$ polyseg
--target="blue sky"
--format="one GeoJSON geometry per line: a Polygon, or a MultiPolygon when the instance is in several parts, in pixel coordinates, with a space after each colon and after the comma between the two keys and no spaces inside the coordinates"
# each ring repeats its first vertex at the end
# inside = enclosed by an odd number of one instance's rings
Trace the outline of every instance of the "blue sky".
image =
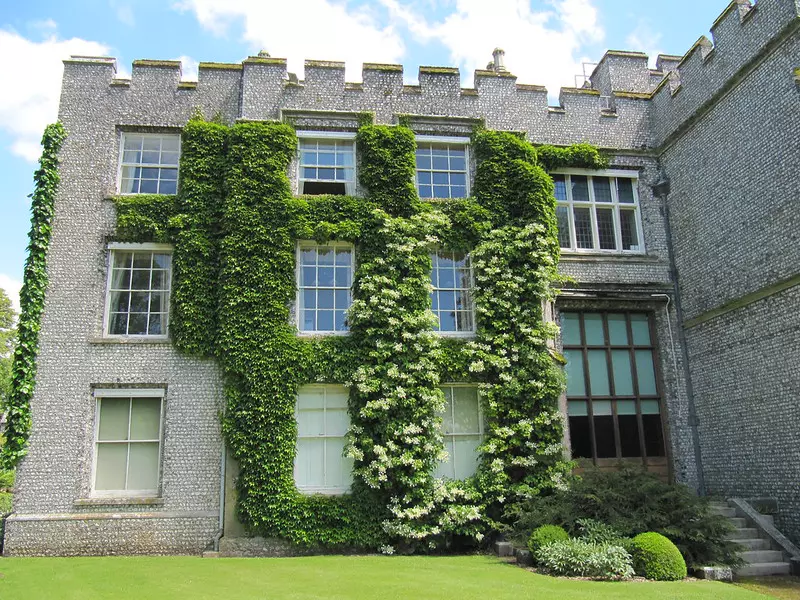
{"type": "Polygon", "coordinates": [[[301,0],[118,0],[28,1],[0,0],[0,233],[0,285],[15,299],[22,277],[29,222],[29,198],[42,128],[56,119],[62,59],[71,54],[116,56],[121,76],[129,73],[132,60],[142,58],[183,59],[185,79],[195,78],[197,61],[237,62],[263,48],[273,55],[289,58],[289,70],[302,75],[303,59],[346,60],[348,80],[359,81],[361,62],[391,62],[404,64],[406,80],[415,82],[418,65],[451,65],[460,67],[464,85],[471,85],[472,70],[485,67],[495,46],[506,49],[506,64],[522,83],[545,84],[554,100],[560,86],[575,86],[575,75],[582,72],[582,62],[597,62],[607,48],[645,51],[654,62],[656,53],[683,54],[708,29],[727,4],[725,0],[677,0],[670,2],[643,0],[301,0]]]}

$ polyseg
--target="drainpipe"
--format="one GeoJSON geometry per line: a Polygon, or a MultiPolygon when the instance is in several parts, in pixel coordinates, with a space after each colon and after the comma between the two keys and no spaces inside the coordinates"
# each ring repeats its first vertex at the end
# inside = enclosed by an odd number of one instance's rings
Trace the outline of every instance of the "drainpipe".
{"type": "Polygon", "coordinates": [[[218,530],[214,537],[214,551],[219,553],[219,543],[224,531],[225,490],[226,468],[226,445],[223,439],[222,446],[220,472],[221,476],[220,480],[219,505],[218,530]]]}
{"type": "Polygon", "coordinates": [[[678,335],[682,358],[688,409],[688,424],[690,428],[697,474],[698,493],[702,496],[707,494],[704,476],[698,427],[698,421],[693,387],[689,365],[688,351],[685,333],[683,326],[684,319],[679,284],[678,273],[675,261],[668,200],[671,189],[669,178],[659,160],[659,179],[652,187],[653,195],[661,200],[664,220],[670,270],[674,291],[674,300],[676,316],[678,323],[678,335]]]}

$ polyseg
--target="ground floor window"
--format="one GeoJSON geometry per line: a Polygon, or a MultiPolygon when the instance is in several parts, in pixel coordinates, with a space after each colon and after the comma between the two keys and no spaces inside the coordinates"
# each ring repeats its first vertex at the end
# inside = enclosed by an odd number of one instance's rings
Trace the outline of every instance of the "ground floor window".
{"type": "Polygon", "coordinates": [[[298,427],[297,450],[294,466],[295,481],[298,489],[304,492],[334,494],[346,492],[351,485],[353,460],[344,456],[345,436],[349,426],[349,416],[347,408],[348,392],[346,387],[339,385],[306,385],[299,389],[296,406],[296,418],[298,427]]]}
{"type": "Polygon", "coordinates": [[[650,314],[637,312],[561,312],[563,350],[566,361],[568,416],[573,458],[606,459],[637,457],[664,457],[665,453],[662,419],[662,399],[656,362],[653,324],[650,314]]]}
{"type": "Polygon", "coordinates": [[[95,433],[95,451],[93,489],[95,495],[108,496],[157,495],[159,484],[162,429],[162,410],[163,390],[123,389],[95,390],[96,406],[95,433]]]}
{"type": "Polygon", "coordinates": [[[441,388],[444,392],[447,403],[442,418],[442,429],[444,444],[449,456],[447,460],[439,463],[434,476],[452,479],[464,479],[476,473],[479,460],[478,447],[482,441],[484,433],[484,427],[477,385],[446,385],[441,388]]]}

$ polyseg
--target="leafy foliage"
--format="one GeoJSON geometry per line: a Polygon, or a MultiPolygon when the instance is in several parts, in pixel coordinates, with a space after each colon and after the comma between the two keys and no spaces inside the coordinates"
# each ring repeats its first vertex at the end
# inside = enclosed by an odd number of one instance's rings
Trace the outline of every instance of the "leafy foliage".
{"type": "Polygon", "coordinates": [[[115,241],[126,242],[144,242],[167,243],[171,241],[169,226],[170,219],[174,214],[176,206],[175,197],[170,195],[147,194],[117,196],[113,198],[117,213],[117,226],[115,236],[115,241]]]}
{"type": "Polygon", "coordinates": [[[579,539],[570,539],[565,541],[557,541],[539,548],[535,557],[540,570],[551,575],[588,577],[598,579],[622,580],[631,578],[634,574],[631,555],[621,546],[596,544],[579,539]]]}
{"type": "Polygon", "coordinates": [[[29,236],[28,255],[25,265],[23,285],[20,294],[20,305],[21,313],[18,325],[18,339],[13,358],[11,391],[3,407],[7,413],[6,440],[0,452],[0,467],[13,468],[27,452],[27,442],[31,426],[30,403],[35,383],[40,322],[48,280],[46,269],[46,256],[51,236],[51,227],[56,193],[59,181],[57,154],[67,134],[60,123],[47,125],[42,140],[43,149],[38,168],[34,175],[35,188],[32,197],[32,218],[29,236]]]}
{"type": "Polygon", "coordinates": [[[599,521],[592,519],[577,519],[576,524],[579,529],[579,537],[585,541],[597,544],[602,544],[619,543],[623,536],[614,528],[599,521]]]}
{"type": "Polygon", "coordinates": [[[648,579],[667,581],[679,580],[685,578],[687,574],[686,564],[679,550],[669,539],[662,535],[654,532],[645,532],[633,538],[632,548],[634,561],[634,566],[636,573],[641,575],[648,579]]]}
{"type": "Polygon", "coordinates": [[[528,547],[534,557],[535,557],[539,549],[545,546],[558,541],[564,541],[569,540],[569,535],[562,527],[555,525],[543,525],[533,530],[528,539],[528,547]]]}
{"type": "Polygon", "coordinates": [[[0,287],[0,414],[3,414],[3,405],[11,390],[11,370],[13,353],[16,340],[16,314],[14,310],[10,299],[4,290],[0,287]]]}
{"type": "Polygon", "coordinates": [[[580,531],[580,520],[589,518],[606,524],[627,537],[650,531],[662,533],[676,544],[689,566],[716,564],[735,566],[740,564],[737,545],[725,539],[732,527],[727,519],[710,511],[707,500],[696,496],[688,487],[680,484],[669,484],[641,469],[625,468],[619,470],[605,471],[590,468],[580,477],[573,477],[567,486],[552,493],[529,498],[525,503],[509,511],[508,518],[515,521],[514,529],[521,538],[534,528],[547,523],[559,524],[576,536],[580,531]]]}

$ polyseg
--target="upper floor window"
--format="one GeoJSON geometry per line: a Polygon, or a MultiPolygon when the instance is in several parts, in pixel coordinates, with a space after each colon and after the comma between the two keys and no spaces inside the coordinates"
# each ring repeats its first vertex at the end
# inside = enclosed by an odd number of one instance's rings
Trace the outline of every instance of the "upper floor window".
{"type": "Polygon", "coordinates": [[[339,385],[307,385],[300,388],[298,392],[295,414],[298,428],[297,441],[297,449],[294,465],[294,475],[297,488],[302,491],[333,494],[346,492],[351,485],[353,460],[344,456],[345,436],[349,426],[349,416],[347,408],[348,392],[346,387],[339,385]]]}
{"type": "Polygon", "coordinates": [[[566,363],[568,412],[572,453],[574,458],[615,459],[633,457],[663,457],[665,452],[661,416],[661,403],[655,358],[654,336],[650,317],[647,313],[599,312],[563,312],[561,316],[562,339],[566,363]]]}
{"type": "Polygon", "coordinates": [[[144,134],[127,132],[122,134],[120,169],[120,194],[177,194],[178,169],[180,149],[180,134],[144,134]]]}
{"type": "Polygon", "coordinates": [[[637,185],[638,180],[626,173],[617,171],[604,174],[590,174],[579,172],[553,175],[557,205],[558,232],[560,247],[565,251],[638,252],[644,251],[637,185]]]}
{"type": "Polygon", "coordinates": [[[431,293],[432,309],[438,320],[436,330],[445,334],[472,334],[475,330],[474,306],[471,295],[473,284],[472,268],[469,255],[465,253],[439,250],[431,256],[432,262],[432,269],[431,276],[433,289],[431,293]]]}
{"type": "Polygon", "coordinates": [[[437,466],[434,476],[454,479],[463,479],[475,474],[478,466],[480,455],[477,449],[482,441],[484,433],[484,426],[477,385],[446,385],[441,387],[447,403],[442,418],[442,431],[444,444],[448,454],[448,459],[437,466]]]}
{"type": "Polygon", "coordinates": [[[311,195],[328,194],[342,195],[355,193],[355,153],[354,134],[340,133],[335,134],[298,132],[299,138],[299,193],[311,195]]]}
{"type": "Polygon", "coordinates": [[[158,494],[160,471],[160,462],[162,431],[162,411],[163,389],[99,389],[94,392],[96,400],[94,469],[92,490],[95,496],[154,496],[158,494]]]}
{"type": "Polygon", "coordinates": [[[171,247],[154,244],[115,244],[110,247],[110,264],[108,282],[106,317],[106,334],[113,336],[154,336],[163,337],[167,336],[170,298],[171,266],[171,247]]]}
{"type": "Polygon", "coordinates": [[[469,189],[467,138],[440,138],[433,136],[417,136],[416,165],[416,184],[418,192],[421,198],[431,198],[442,199],[467,197],[469,189]]]}
{"type": "Polygon", "coordinates": [[[346,332],[348,328],[345,318],[345,312],[352,304],[352,294],[351,290],[354,267],[354,251],[352,245],[344,243],[317,244],[301,242],[298,246],[298,327],[301,333],[329,333],[346,332]]]}

